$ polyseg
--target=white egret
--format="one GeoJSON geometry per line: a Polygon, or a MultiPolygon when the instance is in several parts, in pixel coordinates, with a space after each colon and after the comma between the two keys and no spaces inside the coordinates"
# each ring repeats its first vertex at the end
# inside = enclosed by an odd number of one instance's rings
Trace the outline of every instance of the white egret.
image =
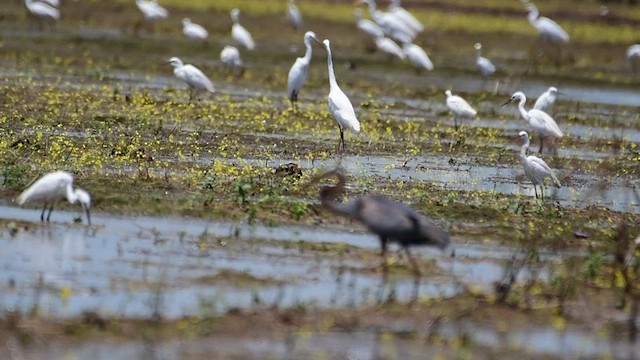
{"type": "Polygon", "coordinates": [[[526,6],[529,12],[527,18],[530,23],[537,31],[541,39],[555,43],[565,43],[569,42],[569,36],[565,30],[554,21],[546,17],[540,17],[537,7],[532,3],[527,3],[526,6]]]}
{"type": "Polygon", "coordinates": [[[541,110],[549,114],[551,109],[555,103],[558,92],[556,87],[550,87],[547,91],[540,95],[534,104],[533,109],[541,110]]]}
{"type": "Polygon", "coordinates": [[[221,62],[230,67],[234,69],[240,69],[240,76],[244,72],[244,68],[242,60],[240,56],[239,50],[234,46],[226,45],[222,50],[220,54],[220,58],[221,62]]]}
{"type": "Polygon", "coordinates": [[[295,3],[295,0],[289,0],[288,3],[287,15],[287,19],[295,31],[299,31],[302,27],[303,23],[303,18],[301,13],[295,3]]]}
{"type": "Polygon", "coordinates": [[[354,14],[356,18],[358,27],[361,31],[363,33],[369,37],[374,39],[385,36],[383,29],[371,20],[365,19],[363,17],[363,11],[360,8],[354,9],[354,14]]]}
{"type": "Polygon", "coordinates": [[[454,116],[454,124],[456,132],[458,129],[457,118],[464,118],[473,119],[477,115],[477,111],[472,107],[469,104],[466,100],[461,97],[456,95],[452,95],[452,91],[446,89],[445,93],[447,97],[446,102],[447,107],[453,112],[454,116]]]}
{"type": "Polygon", "coordinates": [[[359,3],[363,3],[367,4],[369,13],[374,22],[380,26],[388,37],[401,43],[410,42],[416,37],[417,33],[401,20],[391,13],[386,13],[376,9],[376,5],[374,0],[359,0],[359,3]]]}
{"type": "Polygon", "coordinates": [[[379,37],[375,39],[375,44],[377,49],[382,52],[389,55],[390,58],[396,57],[401,60],[405,60],[405,54],[403,50],[399,45],[389,38],[385,37],[379,37]]]}
{"type": "Polygon", "coordinates": [[[419,46],[415,44],[409,43],[405,43],[403,46],[403,50],[407,58],[412,64],[415,67],[417,72],[419,72],[423,69],[429,71],[433,70],[433,64],[432,62],[424,50],[419,46]]]}
{"type": "Polygon", "coordinates": [[[424,31],[424,26],[408,11],[401,6],[401,0],[392,0],[388,6],[388,11],[395,16],[405,22],[410,28],[416,32],[420,33],[420,32],[424,31]]]}
{"type": "Polygon", "coordinates": [[[50,221],[50,217],[54,207],[58,202],[66,198],[72,204],[79,202],[83,208],[86,214],[88,224],[91,224],[90,214],[91,198],[87,192],[79,188],[73,189],[73,175],[64,171],[54,171],[46,174],[36,181],[19,195],[16,200],[19,206],[29,202],[42,202],[44,205],[41,215],[41,221],[45,221],[44,215],[46,210],[50,209],[46,218],[46,222],[50,221]]]}
{"type": "Polygon", "coordinates": [[[202,26],[192,22],[189,18],[185,18],[182,20],[183,28],[183,33],[187,38],[197,40],[206,40],[209,34],[207,30],[202,26]]]}
{"type": "Polygon", "coordinates": [[[323,43],[327,52],[327,58],[329,78],[330,90],[328,97],[328,106],[330,112],[337,122],[340,129],[340,142],[338,148],[339,150],[341,145],[343,150],[345,149],[344,138],[344,127],[358,134],[360,130],[360,123],[357,118],[353,107],[349,99],[346,95],[340,88],[337,83],[334,71],[329,39],[325,39],[323,43]]]}
{"type": "Polygon", "coordinates": [[[159,20],[165,19],[169,16],[168,10],[158,4],[156,0],[136,0],[136,4],[138,8],[141,12],[143,16],[145,21],[150,23],[155,22],[159,20]]]}
{"type": "Polygon", "coordinates": [[[249,31],[244,28],[239,22],[240,10],[236,8],[231,10],[230,14],[233,22],[232,29],[232,39],[242,46],[248,50],[252,50],[255,48],[255,44],[251,35],[249,31]]]}
{"type": "Polygon", "coordinates": [[[42,30],[43,25],[46,21],[52,29],[57,19],[58,21],[60,17],[60,13],[58,9],[50,4],[45,2],[33,0],[25,0],[25,4],[30,14],[34,16],[38,21],[40,30],[42,30]]]}
{"type": "Polygon", "coordinates": [[[635,72],[638,66],[638,63],[640,63],[640,44],[635,44],[630,46],[627,50],[626,55],[627,60],[629,61],[632,67],[632,70],[635,72]]]}
{"type": "Polygon", "coordinates": [[[526,152],[529,147],[530,143],[529,137],[526,131],[520,131],[519,136],[525,140],[521,148],[520,155],[520,159],[524,169],[525,173],[532,183],[534,187],[535,196],[538,198],[537,189],[535,188],[539,185],[540,187],[542,199],[544,199],[543,187],[545,178],[550,178],[553,182],[555,186],[559,188],[561,185],[554,173],[547,163],[543,160],[535,156],[527,156],[526,152]]]}
{"type": "Polygon", "coordinates": [[[192,101],[194,89],[206,90],[214,94],[215,90],[214,85],[202,71],[196,67],[190,64],[184,64],[178,57],[173,57],[168,61],[174,68],[174,73],[176,77],[184,81],[189,87],[189,101],[192,101]]]}
{"type": "Polygon", "coordinates": [[[320,43],[320,42],[317,38],[315,33],[311,31],[307,31],[303,38],[306,49],[305,55],[302,57],[298,57],[290,69],[288,76],[288,84],[287,95],[295,111],[298,95],[300,91],[307,79],[309,66],[312,56],[312,41],[320,43]]]}
{"type": "Polygon", "coordinates": [[[510,99],[501,106],[503,106],[515,100],[519,100],[518,107],[521,115],[540,136],[540,147],[539,152],[542,153],[543,147],[543,141],[544,137],[562,138],[563,134],[556,123],[554,119],[545,112],[537,109],[525,110],[524,106],[526,102],[526,96],[521,92],[519,91],[514,93],[510,99]]]}
{"type": "Polygon", "coordinates": [[[491,74],[495,73],[496,69],[490,60],[482,56],[481,52],[482,46],[480,43],[475,43],[474,47],[476,51],[476,65],[478,70],[485,80],[491,74]]]}

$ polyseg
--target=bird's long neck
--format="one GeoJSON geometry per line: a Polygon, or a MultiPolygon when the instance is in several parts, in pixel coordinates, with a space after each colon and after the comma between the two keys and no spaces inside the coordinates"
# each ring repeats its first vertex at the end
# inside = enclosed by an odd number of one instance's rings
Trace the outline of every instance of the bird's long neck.
{"type": "Polygon", "coordinates": [[[312,47],[311,40],[305,39],[305,43],[306,51],[304,57],[305,62],[308,63],[310,62],[312,55],[312,47]]]}
{"type": "Polygon", "coordinates": [[[341,203],[336,201],[336,198],[344,193],[345,178],[342,173],[335,173],[339,179],[335,186],[324,186],[320,191],[321,204],[334,213],[357,218],[358,214],[357,208],[358,206],[358,201],[350,201],[346,203],[341,203]]]}
{"type": "Polygon", "coordinates": [[[327,46],[327,60],[329,77],[330,85],[331,88],[334,88],[338,86],[337,83],[334,71],[334,68],[332,58],[332,54],[330,49],[331,48],[327,46]]]}
{"type": "Polygon", "coordinates": [[[528,113],[524,107],[524,106],[526,102],[526,98],[520,98],[518,106],[520,112],[522,117],[526,120],[530,119],[528,113]]]}
{"type": "Polygon", "coordinates": [[[537,8],[535,7],[531,7],[527,16],[528,21],[532,24],[536,24],[535,23],[539,15],[539,12],[537,8]]]}
{"type": "Polygon", "coordinates": [[[481,58],[481,48],[478,48],[476,49],[477,59],[479,59],[481,58]]]}
{"type": "Polygon", "coordinates": [[[74,204],[77,200],[78,202],[78,197],[71,183],[68,183],[66,189],[66,196],[69,203],[74,204]]]}
{"type": "Polygon", "coordinates": [[[521,148],[520,155],[522,161],[526,161],[526,152],[530,145],[530,141],[528,135],[525,139],[524,143],[521,148]]]}

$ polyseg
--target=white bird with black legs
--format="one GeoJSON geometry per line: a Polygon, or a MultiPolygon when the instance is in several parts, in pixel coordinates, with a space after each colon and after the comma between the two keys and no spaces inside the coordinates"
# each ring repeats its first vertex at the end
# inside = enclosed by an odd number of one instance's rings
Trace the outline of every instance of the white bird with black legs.
{"type": "Polygon", "coordinates": [[[189,87],[189,101],[193,100],[194,90],[205,90],[211,93],[216,92],[213,84],[205,74],[198,68],[190,64],[184,64],[178,57],[173,57],[168,61],[174,68],[174,75],[178,78],[186,83],[189,87]]]}
{"type": "Polygon", "coordinates": [[[481,51],[482,47],[481,43],[475,43],[474,47],[476,51],[476,65],[478,70],[485,80],[489,76],[496,72],[496,68],[490,60],[482,56],[481,51]]]}
{"type": "Polygon", "coordinates": [[[388,6],[388,12],[392,14],[401,20],[413,30],[418,33],[424,31],[424,26],[408,11],[401,6],[401,0],[392,0],[388,6]]]}
{"type": "Polygon", "coordinates": [[[304,35],[303,39],[306,50],[303,57],[298,57],[292,66],[288,74],[288,83],[287,94],[294,110],[295,110],[299,92],[304,85],[308,76],[309,67],[312,56],[312,41],[319,43],[321,42],[317,38],[315,33],[311,31],[307,31],[304,35]]]}
{"type": "Polygon", "coordinates": [[[242,46],[248,50],[252,50],[256,47],[252,36],[249,31],[242,26],[239,22],[240,14],[240,10],[236,8],[231,10],[230,14],[233,22],[232,29],[232,39],[242,46]]]}
{"type": "Polygon", "coordinates": [[[403,46],[403,51],[406,57],[409,61],[414,67],[418,73],[423,70],[431,71],[434,67],[432,62],[424,50],[419,46],[415,44],[411,43],[405,43],[403,46]]]}
{"type": "Polygon", "coordinates": [[[452,95],[452,91],[446,89],[445,93],[447,97],[446,102],[447,107],[453,112],[454,116],[454,124],[456,132],[458,129],[457,119],[462,118],[473,119],[477,115],[477,111],[464,99],[461,97],[456,95],[452,95]]]}
{"type": "Polygon", "coordinates": [[[503,106],[515,100],[519,100],[518,108],[523,119],[526,120],[533,129],[540,137],[540,147],[539,152],[542,153],[543,149],[543,142],[545,137],[550,137],[559,139],[563,137],[563,133],[559,128],[555,120],[544,111],[536,109],[532,109],[528,111],[524,108],[526,101],[526,96],[521,92],[519,91],[514,93],[510,99],[501,106],[503,106]]]}
{"type": "Polygon", "coordinates": [[[326,38],[323,43],[327,52],[327,57],[330,91],[328,97],[328,104],[329,110],[339,126],[340,132],[340,142],[338,148],[339,150],[341,145],[343,150],[345,149],[344,138],[344,128],[348,129],[355,133],[360,133],[360,123],[357,118],[352,104],[347,96],[340,88],[337,83],[333,65],[331,49],[330,48],[330,41],[326,38]]]}
{"type": "Polygon", "coordinates": [[[629,62],[631,65],[634,72],[638,69],[638,64],[640,64],[640,44],[635,44],[630,46],[629,46],[626,53],[626,57],[629,62]]]}
{"type": "Polygon", "coordinates": [[[540,37],[544,41],[549,41],[555,43],[568,43],[570,38],[566,31],[554,21],[544,16],[539,16],[539,12],[536,6],[532,3],[527,3],[526,6],[529,12],[527,18],[530,23],[537,31],[540,37]]]}
{"type": "Polygon", "coordinates": [[[50,4],[42,1],[30,0],[25,0],[25,5],[30,14],[36,18],[39,23],[40,30],[42,30],[42,23],[48,23],[52,29],[56,21],[60,19],[60,13],[58,9],[50,4]]]}
{"type": "Polygon", "coordinates": [[[295,0],[289,0],[288,3],[287,14],[287,19],[295,31],[299,31],[303,25],[303,18],[301,13],[295,3],[295,0]]]}
{"type": "Polygon", "coordinates": [[[46,174],[36,181],[19,195],[16,200],[19,206],[31,202],[43,203],[44,206],[41,215],[41,221],[45,221],[45,211],[49,210],[46,221],[50,221],[50,217],[54,207],[57,203],[66,198],[72,204],[78,202],[83,208],[87,217],[87,221],[90,226],[91,222],[90,214],[91,202],[91,197],[86,191],[79,188],[73,189],[73,183],[74,179],[72,174],[64,171],[55,171],[46,174]]]}
{"type": "Polygon", "coordinates": [[[549,114],[556,101],[558,91],[556,87],[551,87],[546,91],[540,95],[534,104],[533,109],[541,110],[549,114]]]}
{"type": "Polygon", "coordinates": [[[244,70],[244,66],[241,58],[239,50],[234,46],[226,45],[222,50],[220,54],[220,58],[221,62],[227,66],[232,68],[234,70],[239,69],[241,75],[244,70]]]}
{"type": "Polygon", "coordinates": [[[356,18],[358,28],[359,28],[362,33],[373,39],[380,37],[384,37],[385,36],[384,32],[382,28],[372,21],[364,18],[362,10],[358,8],[354,9],[354,14],[356,18]]]}
{"type": "Polygon", "coordinates": [[[391,58],[397,57],[401,61],[405,59],[405,54],[402,48],[395,42],[391,39],[386,37],[377,37],[375,41],[376,48],[383,53],[387,54],[391,58]]]}
{"type": "Polygon", "coordinates": [[[544,183],[544,179],[547,178],[551,179],[554,185],[559,188],[561,186],[560,182],[553,171],[545,161],[535,156],[527,156],[526,152],[529,147],[530,143],[529,137],[526,131],[520,131],[519,136],[525,140],[521,148],[520,155],[520,159],[524,169],[525,173],[532,183],[534,187],[535,197],[538,198],[538,195],[536,187],[540,186],[542,200],[544,198],[544,193],[543,189],[544,183]]]}
{"type": "Polygon", "coordinates": [[[183,28],[183,33],[187,38],[195,40],[206,40],[209,34],[207,30],[199,24],[193,23],[189,18],[185,18],[182,20],[183,28]]]}

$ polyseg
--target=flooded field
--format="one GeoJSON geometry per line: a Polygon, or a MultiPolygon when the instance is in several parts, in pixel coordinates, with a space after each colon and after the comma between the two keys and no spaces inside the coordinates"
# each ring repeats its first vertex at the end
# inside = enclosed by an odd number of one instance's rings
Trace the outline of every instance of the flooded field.
{"type": "Polygon", "coordinates": [[[640,7],[611,4],[605,16],[597,3],[538,1],[541,12],[562,24],[572,37],[559,60],[538,42],[523,5],[516,1],[406,1],[406,5],[428,28],[416,38],[434,63],[434,71],[416,73],[410,64],[371,50],[357,30],[351,1],[300,2],[306,28],[331,41],[338,84],[352,101],[363,131],[345,134],[346,150],[338,150],[339,130],[327,107],[328,81],[325,49],[314,44],[308,80],[299,97],[298,111],[292,110],[286,94],[288,67],[305,52],[301,35],[286,24],[286,1],[230,0],[185,2],[161,0],[171,17],[146,25],[133,1],[63,1],[55,28],[39,23],[20,2],[4,7],[0,32],[0,147],[3,155],[0,161],[0,359],[275,359],[324,358],[372,359],[578,359],[637,359],[640,352],[637,340],[640,302],[640,71],[634,72],[624,56],[640,25],[640,7]],[[411,248],[423,275],[415,278],[407,257],[394,243],[386,260],[389,276],[383,277],[379,239],[356,221],[337,216],[320,205],[318,190],[331,181],[312,182],[317,175],[340,165],[347,173],[347,199],[374,193],[411,205],[450,233],[456,256],[452,258],[433,248],[411,248]],[[16,205],[16,196],[35,179],[58,168],[75,174],[75,183],[92,194],[91,226],[77,204],[59,203],[48,222],[40,222],[41,204],[16,205]],[[565,134],[538,154],[539,138],[512,103],[502,106],[516,90],[527,94],[527,110],[550,85],[559,88],[558,102],[550,113],[565,134]],[[529,153],[541,156],[555,172],[562,187],[545,186],[544,199],[537,199],[519,160],[522,129],[533,137],[529,153]],[[240,7],[242,24],[252,32],[258,46],[252,52],[239,48],[246,70],[241,74],[220,62],[220,50],[231,42],[229,9],[240,7]],[[194,102],[167,62],[173,55],[200,68],[215,84],[215,94],[198,93],[194,102]],[[458,131],[446,103],[445,89],[462,96],[479,112],[475,119],[461,119],[458,131]],[[476,70],[473,44],[478,41],[499,70],[485,81],[476,70]],[[205,27],[211,36],[204,43],[184,38],[180,20],[186,16],[205,27]]]}

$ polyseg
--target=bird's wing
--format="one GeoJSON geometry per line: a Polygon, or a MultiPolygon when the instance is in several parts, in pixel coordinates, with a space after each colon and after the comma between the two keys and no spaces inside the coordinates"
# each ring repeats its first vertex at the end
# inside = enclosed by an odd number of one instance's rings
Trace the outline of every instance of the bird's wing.
{"type": "Polygon", "coordinates": [[[535,156],[528,156],[527,159],[530,164],[532,170],[541,183],[544,177],[550,177],[559,188],[560,183],[553,171],[545,161],[535,156]]]}
{"type": "Polygon", "coordinates": [[[369,20],[363,19],[358,22],[358,26],[360,30],[370,36],[375,38],[384,36],[384,33],[382,29],[377,25],[369,20]]]}
{"type": "Polygon", "coordinates": [[[288,94],[290,97],[294,90],[299,91],[302,87],[307,78],[308,70],[308,63],[305,62],[304,58],[300,57],[295,61],[290,70],[288,76],[288,94]]]}
{"type": "Polygon", "coordinates": [[[495,67],[490,60],[484,57],[482,57],[478,59],[478,66],[482,67],[483,69],[489,73],[492,73],[496,71],[496,69],[495,67]]]}
{"type": "Polygon", "coordinates": [[[212,83],[204,73],[199,69],[189,64],[183,67],[182,75],[184,76],[183,80],[192,86],[197,88],[206,89],[212,92],[214,91],[214,87],[212,83]]]}
{"type": "Polygon", "coordinates": [[[411,46],[407,47],[405,51],[406,55],[413,63],[423,67],[428,70],[433,70],[433,64],[430,59],[426,53],[422,48],[415,44],[411,44],[411,46]]]}
{"type": "Polygon", "coordinates": [[[563,132],[559,128],[557,124],[554,119],[545,112],[541,110],[537,109],[533,109],[529,111],[530,117],[535,123],[534,127],[541,129],[549,135],[559,138],[563,138],[563,132]]]}
{"type": "Polygon", "coordinates": [[[567,32],[559,25],[555,21],[550,19],[546,17],[540,17],[537,21],[537,25],[538,29],[543,35],[554,38],[554,39],[559,40],[563,42],[569,42],[569,36],[567,32]]]}
{"type": "Polygon", "coordinates": [[[239,24],[234,24],[232,28],[232,36],[236,41],[240,43],[248,49],[250,50],[254,49],[255,45],[251,35],[248,30],[247,30],[239,24]]]}
{"type": "Polygon", "coordinates": [[[448,97],[446,102],[448,107],[453,111],[459,114],[468,114],[468,116],[476,116],[477,112],[466,100],[456,95],[448,97]]]}
{"type": "Polygon", "coordinates": [[[330,90],[328,101],[330,110],[335,119],[341,127],[345,127],[357,133],[360,131],[360,125],[352,105],[348,97],[339,88],[330,90]]]}
{"type": "Polygon", "coordinates": [[[20,194],[17,199],[17,202],[20,206],[26,202],[35,201],[50,201],[64,196],[66,192],[66,186],[73,183],[73,178],[71,174],[61,171],[56,171],[58,172],[49,173],[40,178],[20,194]]]}

